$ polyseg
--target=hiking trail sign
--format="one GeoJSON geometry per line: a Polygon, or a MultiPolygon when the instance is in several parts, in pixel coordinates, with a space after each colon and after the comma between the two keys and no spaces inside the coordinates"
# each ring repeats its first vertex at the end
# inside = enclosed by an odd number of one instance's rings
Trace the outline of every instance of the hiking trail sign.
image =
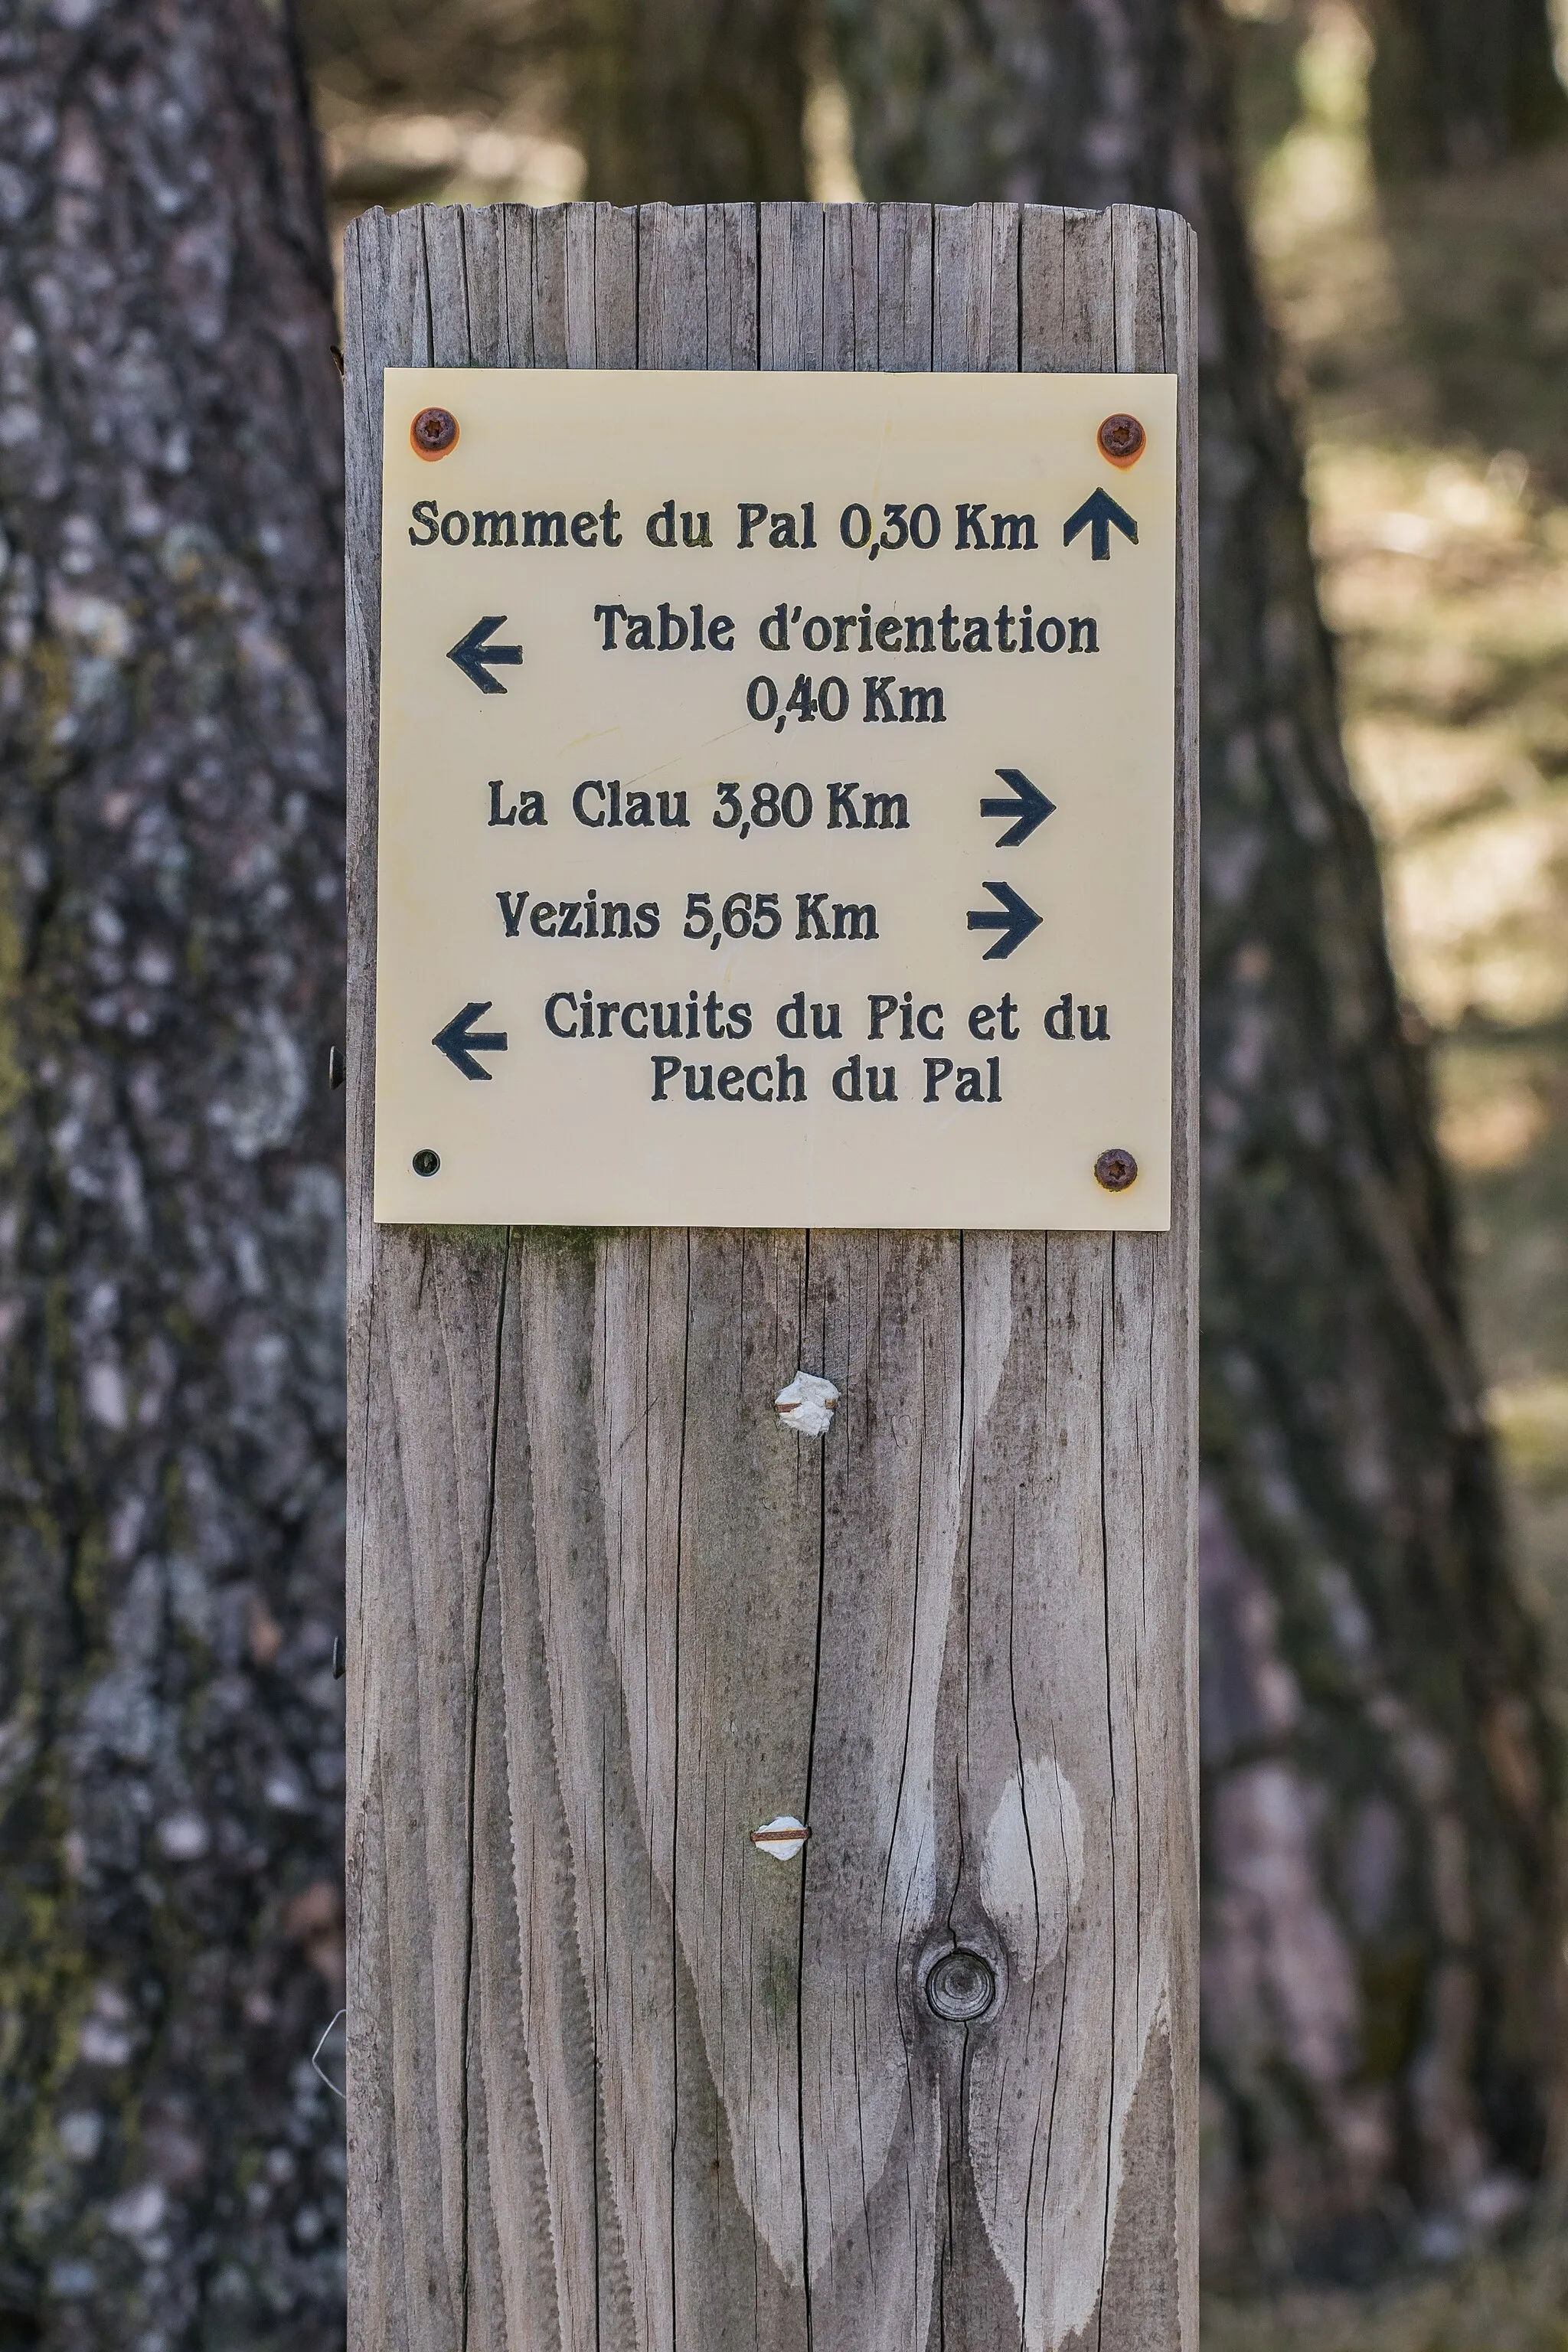
{"type": "Polygon", "coordinates": [[[1197,2295],[1196,1238],[1197,570],[1194,238],[1171,213],[1017,205],[584,205],[372,210],[344,240],[348,559],[346,1915],[348,2352],[1196,2352],[1197,2295]]]}
{"type": "Polygon", "coordinates": [[[886,374],[391,368],[384,373],[375,1215],[400,1223],[1165,1229],[1170,1220],[1177,383],[1173,374],[886,374]]]}

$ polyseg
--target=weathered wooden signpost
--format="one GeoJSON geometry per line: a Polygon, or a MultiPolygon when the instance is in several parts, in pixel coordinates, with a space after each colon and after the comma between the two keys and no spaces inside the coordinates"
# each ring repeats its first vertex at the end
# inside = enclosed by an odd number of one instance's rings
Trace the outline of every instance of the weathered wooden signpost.
{"type": "Polygon", "coordinates": [[[1195,659],[1191,236],[1172,215],[1015,207],[605,206],[367,215],[348,235],[351,769],[350,2336],[356,2352],[975,2352],[1195,2348],[1196,1920],[1194,1568],[1195,659]]]}

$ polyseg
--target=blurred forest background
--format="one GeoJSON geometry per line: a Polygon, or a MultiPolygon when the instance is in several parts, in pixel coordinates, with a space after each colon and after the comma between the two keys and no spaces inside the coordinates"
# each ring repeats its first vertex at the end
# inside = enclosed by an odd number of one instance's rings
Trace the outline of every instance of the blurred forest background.
{"type": "MultiPolygon", "coordinates": [[[[1568,1719],[1568,148],[1549,120],[1511,155],[1433,153],[1399,70],[1397,21],[1339,0],[1231,0],[1240,143],[1251,232],[1305,451],[1321,595],[1337,641],[1347,751],[1381,850],[1396,975],[1413,1034],[1429,1047],[1442,1151],[1458,1202],[1468,1303],[1503,1464],[1515,1555],[1550,1640],[1554,1707],[1568,1719]]],[[[614,152],[574,131],[614,13],[450,0],[424,12],[394,0],[306,0],[305,26],[336,220],[373,202],[557,202],[584,194],[622,195],[614,152]]],[[[1209,2299],[1204,2340],[1216,2351],[1561,2352],[1568,2344],[1568,2242],[1549,2217],[1521,2240],[1438,2267],[1415,2284],[1295,2291],[1268,2301],[1209,2299]]],[[[811,194],[829,202],[858,196],[854,125],[826,35],[806,44],[803,99],[811,194]]]]}

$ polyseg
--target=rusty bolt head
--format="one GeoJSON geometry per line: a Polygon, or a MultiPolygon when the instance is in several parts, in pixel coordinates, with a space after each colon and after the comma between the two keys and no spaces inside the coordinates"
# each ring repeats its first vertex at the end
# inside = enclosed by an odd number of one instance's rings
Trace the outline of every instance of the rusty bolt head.
{"type": "Polygon", "coordinates": [[[1111,463],[1121,468],[1128,467],[1135,463],[1144,451],[1147,441],[1145,430],[1138,419],[1129,414],[1118,413],[1104,419],[1098,429],[1097,443],[1100,453],[1111,463]]]}
{"type": "Polygon", "coordinates": [[[435,461],[444,457],[456,446],[459,436],[458,423],[450,412],[439,406],[431,406],[421,410],[413,421],[410,430],[411,446],[417,456],[427,461],[435,461]]]}
{"type": "Polygon", "coordinates": [[[1112,1150],[1102,1151],[1096,1160],[1096,1182],[1105,1186],[1106,1192],[1125,1192],[1131,1183],[1138,1183],[1138,1165],[1131,1152],[1125,1152],[1118,1146],[1112,1146],[1112,1150]]]}
{"type": "Polygon", "coordinates": [[[1114,1192],[1125,1191],[1135,1181],[1138,1174],[1138,1165],[1134,1156],[1124,1149],[1111,1148],[1102,1152],[1096,1160],[1094,1171],[1096,1180],[1102,1188],[1114,1192]]]}

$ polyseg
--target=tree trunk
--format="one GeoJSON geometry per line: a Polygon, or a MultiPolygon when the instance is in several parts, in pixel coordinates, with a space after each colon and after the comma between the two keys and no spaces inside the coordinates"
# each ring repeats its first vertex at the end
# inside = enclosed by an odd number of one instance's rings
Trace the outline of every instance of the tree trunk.
{"type": "Polygon", "coordinates": [[[1200,242],[1204,607],[1205,1309],[1205,2096],[1210,2149],[1205,2254],[1221,2270],[1259,2263],[1348,2270],[1495,2217],[1543,2160],[1558,1992],[1557,1916],[1538,1647],[1503,1559],[1493,1465],[1458,1299],[1454,1242],[1418,1051],[1405,1035],[1384,947],[1375,853],[1340,753],[1330,653],[1316,609],[1301,488],[1237,203],[1221,22],[1205,0],[983,0],[963,12],[931,0],[834,0],[863,179],[875,194],[1172,205],[1194,223],[1200,242]]]}
{"type": "Polygon", "coordinates": [[[1370,131],[1374,165],[1384,180],[1492,165],[1568,131],[1568,98],[1555,71],[1552,22],[1545,0],[1370,0],[1366,16],[1376,44],[1370,82],[1370,131]]]}
{"type": "Polygon", "coordinates": [[[308,2348],[342,2343],[341,2109],[309,2063],[341,1981],[341,1712],[331,1653],[341,1622],[341,1123],[323,1058],[342,1016],[340,457],[330,277],[304,91],[287,24],[268,0],[18,0],[1,34],[0,329],[5,546],[0,709],[8,788],[0,807],[0,1107],[6,1184],[0,1238],[4,1879],[0,1885],[0,2342],[106,2352],[230,2343],[308,2348]]]}
{"type": "Polygon", "coordinates": [[[624,205],[662,200],[677,203],[799,197],[806,193],[802,116],[806,91],[800,0],[542,0],[546,33],[561,44],[570,127],[586,156],[588,187],[594,196],[624,205]]]}

